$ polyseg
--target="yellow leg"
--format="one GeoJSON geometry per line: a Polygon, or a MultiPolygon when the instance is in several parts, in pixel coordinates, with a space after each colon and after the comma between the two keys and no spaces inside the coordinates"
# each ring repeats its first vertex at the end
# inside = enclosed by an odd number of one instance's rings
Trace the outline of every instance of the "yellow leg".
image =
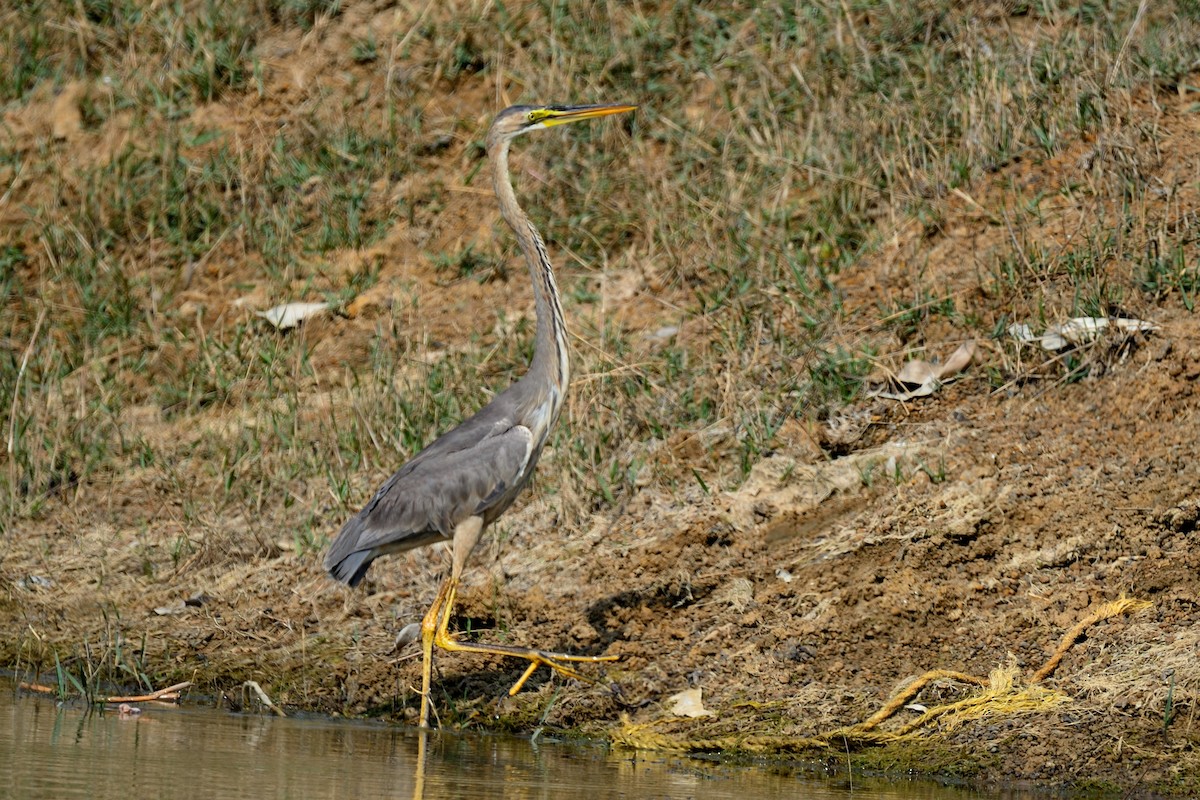
{"type": "Polygon", "coordinates": [[[514,696],[533,674],[542,663],[538,660],[531,660],[529,665],[515,684],[509,691],[509,696],[514,696]]]}
{"type": "Polygon", "coordinates": [[[438,630],[441,610],[446,604],[447,597],[453,597],[452,580],[448,578],[442,583],[437,596],[422,621],[421,627],[422,637],[422,682],[419,724],[421,728],[427,728],[431,699],[432,651],[438,630]]]}
{"type": "Polygon", "coordinates": [[[596,663],[617,661],[620,656],[581,656],[543,651],[529,648],[492,644],[478,644],[459,641],[450,634],[448,628],[457,592],[457,581],[451,580],[442,612],[432,643],[447,652],[465,652],[522,658],[531,662],[529,666],[509,691],[510,696],[517,694],[540,665],[544,665],[564,676],[586,681],[592,680],[566,665],[569,663],[596,663]]]}
{"type": "Polygon", "coordinates": [[[437,597],[422,621],[422,692],[420,716],[420,728],[428,727],[431,704],[432,652],[434,645],[449,652],[465,652],[521,658],[531,663],[509,691],[510,696],[518,693],[538,667],[544,665],[564,676],[586,681],[591,680],[567,665],[571,663],[596,663],[616,661],[620,656],[578,656],[503,645],[486,645],[458,641],[448,632],[460,577],[467,558],[479,540],[483,527],[483,518],[475,516],[467,519],[457,525],[452,539],[453,555],[451,574],[441,585],[437,597]]]}

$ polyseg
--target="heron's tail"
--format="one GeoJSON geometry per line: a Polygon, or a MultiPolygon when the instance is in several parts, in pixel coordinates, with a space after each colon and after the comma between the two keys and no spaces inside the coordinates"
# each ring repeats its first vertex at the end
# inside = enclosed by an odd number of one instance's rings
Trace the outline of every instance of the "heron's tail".
{"type": "Polygon", "coordinates": [[[346,522],[328,550],[323,565],[332,578],[353,587],[361,582],[373,561],[380,556],[410,549],[446,539],[437,529],[426,529],[414,533],[396,530],[381,535],[366,517],[374,506],[369,504],[364,510],[346,522]]]}
{"type": "Polygon", "coordinates": [[[370,551],[359,550],[343,555],[338,554],[336,546],[330,552],[325,561],[325,567],[332,578],[344,583],[353,588],[359,584],[367,572],[373,559],[370,551]]]}
{"type": "Polygon", "coordinates": [[[353,587],[360,583],[378,552],[371,546],[361,547],[363,528],[359,514],[346,522],[330,547],[324,561],[324,566],[332,578],[353,587]]]}

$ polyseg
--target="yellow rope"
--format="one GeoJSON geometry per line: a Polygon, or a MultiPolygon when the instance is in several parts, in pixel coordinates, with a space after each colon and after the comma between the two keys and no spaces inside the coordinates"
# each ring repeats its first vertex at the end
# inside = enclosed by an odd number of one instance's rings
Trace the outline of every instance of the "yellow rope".
{"type": "Polygon", "coordinates": [[[1052,674],[1068,651],[1085,630],[1098,622],[1120,615],[1131,614],[1152,607],[1149,601],[1123,598],[1105,604],[1072,628],[1062,639],[1054,654],[1032,677],[1031,683],[1039,683],[1052,674]]]}
{"type": "Polygon", "coordinates": [[[634,749],[686,753],[729,751],[778,754],[849,748],[858,749],[920,738],[923,730],[937,722],[942,732],[948,732],[967,722],[993,715],[1012,715],[1048,709],[1068,701],[1066,694],[1039,686],[1057,667],[1064,656],[1088,627],[1115,616],[1132,614],[1150,607],[1150,602],[1123,598],[1102,606],[1071,629],[1062,639],[1052,656],[1032,677],[1028,685],[1017,686],[1018,670],[1014,667],[1000,667],[985,679],[950,670],[934,670],[920,676],[889,699],[880,710],[861,723],[809,737],[746,733],[703,738],[688,738],[660,732],[654,729],[667,720],[636,724],[623,714],[620,729],[612,734],[612,743],[634,749]],[[915,719],[892,731],[878,731],[878,726],[895,715],[926,686],[935,680],[950,680],[982,687],[982,692],[956,702],[930,708],[915,719]]]}
{"type": "Polygon", "coordinates": [[[988,685],[987,681],[967,674],[948,670],[933,670],[922,675],[894,696],[878,712],[859,725],[868,729],[873,728],[896,713],[913,698],[927,685],[935,680],[946,679],[982,686],[988,685]]]}

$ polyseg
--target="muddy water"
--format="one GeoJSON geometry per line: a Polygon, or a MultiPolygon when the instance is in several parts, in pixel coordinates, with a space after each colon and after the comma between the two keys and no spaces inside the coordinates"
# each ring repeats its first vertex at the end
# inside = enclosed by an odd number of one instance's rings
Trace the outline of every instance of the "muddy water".
{"type": "Polygon", "coordinates": [[[611,752],[602,747],[540,742],[498,736],[431,734],[424,738],[412,729],[325,719],[286,719],[144,704],[136,717],[60,705],[47,697],[16,696],[10,685],[0,688],[0,798],[88,798],[95,800],[146,798],[413,798],[797,798],[927,800],[960,800],[981,796],[925,783],[891,783],[855,778],[853,788],[844,778],[825,781],[800,776],[788,768],[735,766],[661,756],[611,752]]]}

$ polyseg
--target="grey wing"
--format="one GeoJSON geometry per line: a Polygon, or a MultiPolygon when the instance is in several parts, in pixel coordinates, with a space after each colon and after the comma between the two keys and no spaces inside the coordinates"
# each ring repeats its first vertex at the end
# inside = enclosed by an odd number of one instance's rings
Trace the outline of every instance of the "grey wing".
{"type": "Polygon", "coordinates": [[[488,433],[466,445],[460,428],[437,440],[396,473],[377,492],[369,503],[342,527],[325,560],[325,567],[334,578],[354,586],[361,580],[374,557],[409,549],[452,537],[455,527],[470,516],[483,515],[494,505],[509,500],[523,478],[534,450],[531,429],[521,425],[493,425],[488,433]]]}

